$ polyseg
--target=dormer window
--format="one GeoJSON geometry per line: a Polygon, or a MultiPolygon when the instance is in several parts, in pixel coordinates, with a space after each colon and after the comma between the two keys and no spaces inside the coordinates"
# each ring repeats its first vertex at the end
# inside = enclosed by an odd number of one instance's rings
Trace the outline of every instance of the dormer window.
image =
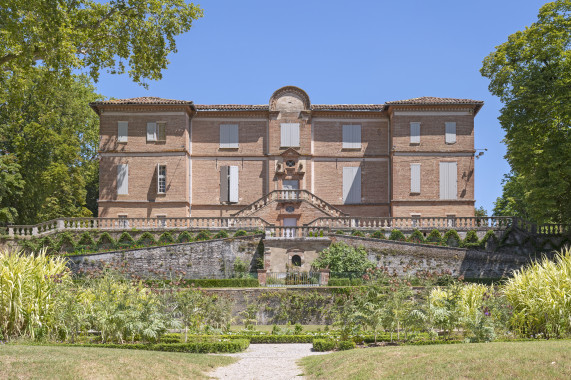
{"type": "Polygon", "coordinates": [[[286,167],[291,168],[295,167],[296,163],[295,160],[287,160],[286,163],[286,167]]]}

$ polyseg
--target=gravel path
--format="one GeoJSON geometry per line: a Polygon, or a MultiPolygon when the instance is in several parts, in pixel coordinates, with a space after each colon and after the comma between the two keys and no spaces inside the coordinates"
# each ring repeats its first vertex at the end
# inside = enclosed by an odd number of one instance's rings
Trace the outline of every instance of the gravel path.
{"type": "Polygon", "coordinates": [[[304,379],[301,375],[303,371],[297,364],[298,360],[306,356],[324,354],[320,352],[312,352],[312,344],[251,344],[246,351],[239,353],[225,355],[240,358],[238,362],[225,367],[219,367],[213,372],[208,374],[214,377],[220,379],[260,380],[265,379],[277,380],[304,379]]]}

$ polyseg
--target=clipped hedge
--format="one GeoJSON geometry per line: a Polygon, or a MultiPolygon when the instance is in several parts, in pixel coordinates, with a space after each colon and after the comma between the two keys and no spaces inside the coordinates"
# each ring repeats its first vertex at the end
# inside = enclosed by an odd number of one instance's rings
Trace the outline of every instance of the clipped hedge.
{"type": "Polygon", "coordinates": [[[193,240],[193,236],[188,231],[184,231],[180,233],[177,239],[177,242],[182,243],[188,242],[192,242],[193,240]]]}
{"type": "Polygon", "coordinates": [[[234,233],[233,237],[236,237],[247,236],[248,233],[244,230],[239,230],[234,233]]]}
{"type": "Polygon", "coordinates": [[[389,240],[398,241],[406,241],[406,238],[402,231],[395,229],[393,229],[390,234],[389,239],[389,240]]]}
{"type": "Polygon", "coordinates": [[[411,234],[408,240],[409,242],[418,243],[424,243],[425,241],[425,239],[422,233],[417,229],[415,229],[411,234]]]}
{"type": "Polygon", "coordinates": [[[461,245],[462,241],[457,231],[453,229],[452,230],[448,230],[444,235],[442,239],[443,243],[450,247],[457,247],[461,245]]]}
{"type": "Polygon", "coordinates": [[[372,238],[381,239],[385,239],[386,237],[384,231],[380,230],[378,230],[374,232],[369,236],[372,238]]]}
{"type": "Polygon", "coordinates": [[[201,241],[210,240],[211,238],[211,234],[209,231],[205,230],[200,230],[195,237],[195,241],[201,241]]]}
{"type": "Polygon", "coordinates": [[[221,239],[228,238],[229,236],[228,232],[224,230],[221,230],[214,235],[214,239],[221,239]]]}
{"type": "Polygon", "coordinates": [[[427,237],[426,240],[426,242],[434,243],[439,244],[442,242],[442,236],[439,230],[435,229],[433,229],[427,237]]]}
{"type": "Polygon", "coordinates": [[[312,344],[313,342],[313,350],[318,352],[322,352],[331,351],[335,349],[336,343],[334,340],[328,339],[313,339],[312,344]]]}
{"type": "Polygon", "coordinates": [[[351,340],[346,340],[348,341],[340,341],[338,344],[338,349],[342,351],[343,350],[348,350],[356,348],[356,344],[355,342],[351,340]]]}
{"type": "Polygon", "coordinates": [[[229,279],[188,279],[182,280],[186,285],[190,285],[195,287],[208,288],[240,287],[259,287],[258,279],[254,278],[231,278],[229,279]]]}
{"type": "Polygon", "coordinates": [[[363,280],[360,278],[330,278],[328,284],[328,286],[359,286],[363,285],[363,280]]]}
{"type": "Polygon", "coordinates": [[[232,353],[241,352],[248,348],[250,343],[247,339],[233,339],[224,341],[210,342],[167,343],[145,344],[65,344],[62,346],[85,347],[94,347],[105,348],[126,349],[145,350],[156,351],[173,352],[196,353],[232,353]]]}

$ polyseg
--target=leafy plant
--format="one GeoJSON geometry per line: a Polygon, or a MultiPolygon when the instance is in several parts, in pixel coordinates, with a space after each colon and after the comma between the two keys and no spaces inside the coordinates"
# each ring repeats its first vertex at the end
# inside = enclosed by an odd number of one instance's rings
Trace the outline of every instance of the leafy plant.
{"type": "Polygon", "coordinates": [[[439,244],[442,242],[442,236],[439,230],[435,229],[433,229],[427,237],[426,240],[428,242],[439,244]]]}
{"type": "Polygon", "coordinates": [[[195,240],[198,241],[202,241],[209,240],[211,239],[211,235],[209,231],[205,230],[201,230],[195,237],[195,240]]]}
{"type": "Polygon", "coordinates": [[[415,229],[411,234],[409,237],[408,241],[410,242],[417,243],[424,243],[425,239],[422,233],[417,229],[415,229]]]}
{"type": "Polygon", "coordinates": [[[108,232],[103,232],[100,236],[96,243],[96,247],[99,249],[112,248],[116,246],[116,242],[108,232]]]}
{"type": "Polygon", "coordinates": [[[138,244],[146,246],[156,245],[158,243],[157,242],[152,233],[145,231],[137,240],[137,244],[138,244]]]}
{"type": "Polygon", "coordinates": [[[374,232],[369,236],[372,238],[381,239],[386,239],[384,231],[380,230],[378,230],[374,232]]]}
{"type": "Polygon", "coordinates": [[[219,239],[228,238],[229,236],[228,232],[224,230],[219,230],[214,236],[215,239],[219,239]]]}
{"type": "Polygon", "coordinates": [[[365,235],[362,231],[358,230],[352,230],[351,235],[351,236],[364,237],[365,235]]]}
{"type": "Polygon", "coordinates": [[[120,236],[118,240],[117,241],[117,245],[122,248],[127,248],[131,247],[135,245],[135,241],[131,235],[126,231],[124,231],[120,236]]]}
{"type": "Polygon", "coordinates": [[[180,233],[177,239],[177,242],[182,243],[188,242],[192,242],[193,240],[193,236],[188,231],[184,231],[180,233]]]}
{"type": "Polygon", "coordinates": [[[458,247],[462,241],[456,230],[452,229],[453,230],[448,230],[444,235],[442,239],[442,240],[447,246],[454,247],[458,247]]]}
{"type": "Polygon", "coordinates": [[[389,240],[398,241],[405,241],[406,239],[405,235],[402,232],[402,231],[395,229],[393,229],[390,234],[389,236],[389,240]]]}
{"type": "Polygon", "coordinates": [[[234,233],[233,237],[236,237],[247,236],[247,232],[244,230],[239,230],[234,233]]]}
{"type": "Polygon", "coordinates": [[[329,268],[331,272],[355,272],[364,273],[367,268],[373,268],[374,264],[368,259],[368,255],[366,251],[362,246],[357,248],[350,246],[343,242],[339,243],[333,243],[327,248],[320,252],[318,258],[313,263],[314,268],[329,268]]]}
{"type": "Polygon", "coordinates": [[[159,238],[159,243],[166,244],[170,244],[175,243],[175,240],[170,232],[166,231],[162,233],[159,238]]]}

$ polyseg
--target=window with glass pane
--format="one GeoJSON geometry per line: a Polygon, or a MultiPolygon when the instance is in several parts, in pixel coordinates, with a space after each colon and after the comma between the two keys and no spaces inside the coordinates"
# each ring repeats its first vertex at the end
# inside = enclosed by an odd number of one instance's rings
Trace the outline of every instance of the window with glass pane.
{"type": "Polygon", "coordinates": [[[158,165],[158,193],[165,193],[166,191],[166,166],[162,165],[158,165]]]}

